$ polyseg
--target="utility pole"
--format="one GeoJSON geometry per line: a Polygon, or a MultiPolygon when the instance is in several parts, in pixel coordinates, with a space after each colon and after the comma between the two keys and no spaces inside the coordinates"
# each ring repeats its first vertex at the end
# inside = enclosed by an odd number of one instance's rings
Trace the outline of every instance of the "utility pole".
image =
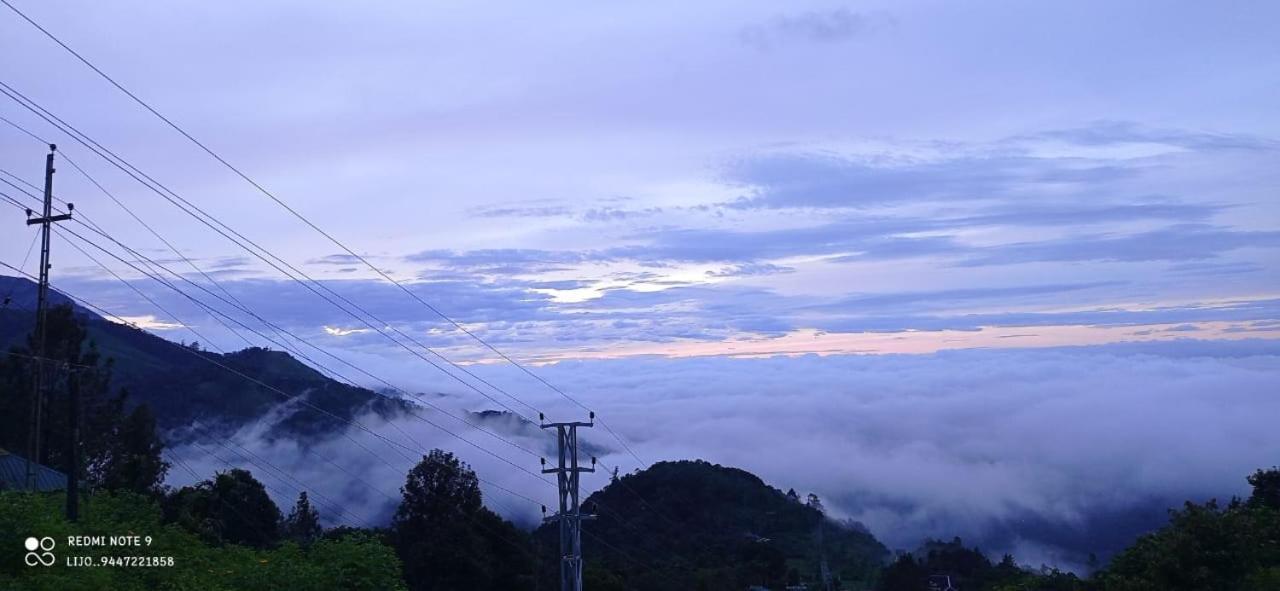
{"type": "Polygon", "coordinates": [[[825,516],[820,517],[817,532],[817,539],[819,548],[820,560],[820,576],[823,591],[834,591],[833,582],[827,559],[825,552],[823,531],[823,527],[825,520],[825,516]]]}
{"type": "Polygon", "coordinates": [[[808,498],[808,507],[815,509],[818,513],[818,520],[815,535],[819,553],[819,574],[823,591],[834,591],[834,586],[825,551],[824,540],[824,526],[826,521],[825,510],[818,496],[811,493],[808,498]]]}
{"type": "MultiPolygon", "coordinates": [[[[560,591],[582,591],[581,521],[595,516],[580,514],[579,483],[581,472],[595,472],[596,459],[592,456],[590,468],[579,466],[577,427],[594,427],[594,412],[590,412],[588,422],[541,423],[541,429],[555,428],[558,436],[558,463],[556,468],[545,468],[546,460],[542,459],[543,473],[557,473],[559,497],[559,510],[556,515],[545,519],[545,521],[557,521],[559,525],[560,541],[560,591]]],[[[540,422],[546,419],[539,413],[540,422]]]]}
{"type": "Polygon", "coordinates": [[[31,428],[26,466],[27,490],[36,491],[36,469],[40,461],[40,451],[45,381],[46,339],[46,322],[50,261],[50,227],[52,223],[70,219],[73,206],[68,203],[68,213],[52,216],[53,175],[55,171],[53,164],[56,145],[50,143],[46,160],[42,215],[32,219],[33,212],[28,208],[26,225],[41,225],[41,257],[40,261],[35,336],[35,372],[33,384],[31,428]]]}

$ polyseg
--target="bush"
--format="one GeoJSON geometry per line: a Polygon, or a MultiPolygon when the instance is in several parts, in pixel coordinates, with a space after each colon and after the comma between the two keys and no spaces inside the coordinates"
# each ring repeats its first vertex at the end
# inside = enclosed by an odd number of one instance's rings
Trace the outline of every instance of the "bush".
{"type": "Polygon", "coordinates": [[[404,590],[399,562],[391,548],[360,532],[318,541],[306,550],[290,542],[269,550],[257,550],[234,545],[215,547],[205,544],[199,537],[175,525],[162,523],[160,508],[149,498],[128,493],[98,494],[86,498],[80,522],[70,524],[62,516],[63,495],[0,492],[0,549],[0,588],[40,591],[156,590],[227,591],[250,589],[272,591],[404,590]],[[67,566],[68,556],[172,556],[174,566],[67,566]],[[104,546],[70,548],[67,536],[118,536],[122,535],[152,536],[150,547],[130,548],[104,546]],[[23,542],[30,536],[54,538],[56,562],[50,567],[25,565],[23,542]]]}

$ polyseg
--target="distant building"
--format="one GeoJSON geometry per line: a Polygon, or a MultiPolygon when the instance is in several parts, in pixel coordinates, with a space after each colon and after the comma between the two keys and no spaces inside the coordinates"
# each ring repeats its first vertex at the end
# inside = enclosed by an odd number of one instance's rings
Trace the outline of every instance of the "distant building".
{"type": "MultiPolygon", "coordinates": [[[[27,465],[26,458],[0,448],[0,490],[25,490],[27,465]]],[[[35,464],[36,482],[36,490],[42,491],[66,490],[66,475],[58,471],[39,464],[35,464]]]]}

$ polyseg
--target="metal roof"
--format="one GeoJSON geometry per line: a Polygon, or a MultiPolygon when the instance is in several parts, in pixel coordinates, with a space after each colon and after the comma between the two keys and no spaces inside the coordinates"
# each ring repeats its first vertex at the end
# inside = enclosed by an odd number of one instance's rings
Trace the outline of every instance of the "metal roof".
{"type": "MultiPolygon", "coordinates": [[[[9,452],[0,448],[0,488],[8,490],[24,490],[26,486],[26,458],[9,452]]],[[[40,491],[64,490],[66,486],[66,475],[60,472],[39,464],[35,464],[36,472],[36,488],[40,491]]]]}

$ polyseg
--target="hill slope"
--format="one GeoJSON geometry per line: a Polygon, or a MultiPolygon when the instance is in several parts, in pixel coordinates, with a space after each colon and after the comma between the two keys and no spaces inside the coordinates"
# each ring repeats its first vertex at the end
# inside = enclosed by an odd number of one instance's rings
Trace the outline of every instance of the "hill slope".
{"type": "MultiPolygon", "coordinates": [[[[232,430],[266,415],[286,400],[280,393],[253,383],[255,379],[293,397],[304,396],[307,402],[346,420],[370,410],[389,417],[406,409],[405,403],[363,388],[353,387],[333,380],[283,352],[255,348],[224,354],[196,350],[131,327],[112,322],[84,308],[75,305],[66,297],[51,291],[51,302],[56,305],[71,305],[104,358],[113,359],[112,389],[127,388],[131,404],[146,403],[154,412],[160,429],[183,427],[197,420],[217,430],[232,430]],[[221,365],[252,378],[241,377],[221,365]]],[[[11,303],[0,312],[0,350],[23,344],[34,326],[35,284],[25,279],[0,276],[0,294],[13,293],[11,303]]],[[[306,438],[339,432],[340,421],[296,405],[276,423],[274,434],[306,438]]]]}
{"type": "MultiPolygon", "coordinates": [[[[699,461],[658,462],[646,470],[623,476],[586,499],[584,507],[600,516],[584,525],[589,577],[607,589],[611,585],[605,570],[624,575],[628,589],[657,589],[742,590],[753,584],[781,588],[783,582],[818,581],[821,551],[825,553],[831,573],[850,589],[865,588],[888,556],[888,550],[862,528],[828,519],[817,509],[769,485],[748,471],[699,461]],[[612,548],[600,545],[594,535],[611,542],[612,548]],[[822,523],[821,550],[817,532],[822,523]]],[[[536,533],[546,548],[555,546],[555,524],[545,525],[536,533]]]]}

